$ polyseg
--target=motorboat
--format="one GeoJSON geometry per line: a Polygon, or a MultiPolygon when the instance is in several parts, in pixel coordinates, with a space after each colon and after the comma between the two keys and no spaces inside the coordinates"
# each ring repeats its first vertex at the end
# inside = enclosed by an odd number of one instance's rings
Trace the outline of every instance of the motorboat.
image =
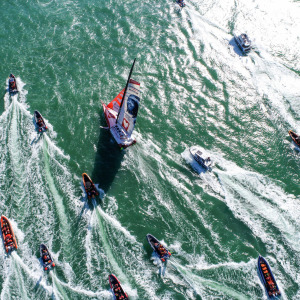
{"type": "Polygon", "coordinates": [[[94,184],[90,177],[85,173],[83,173],[82,176],[84,186],[88,199],[95,198],[97,196],[99,196],[99,191],[98,193],[97,189],[94,184]]]}
{"type": "Polygon", "coordinates": [[[34,111],[34,117],[37,128],[39,132],[43,132],[47,130],[48,129],[41,114],[37,111],[34,111]]]}
{"type": "Polygon", "coordinates": [[[239,35],[234,35],[235,40],[240,49],[242,50],[244,54],[248,54],[251,50],[252,48],[251,41],[246,33],[243,33],[239,35]]]}
{"type": "Polygon", "coordinates": [[[289,134],[291,137],[294,143],[299,147],[300,147],[300,136],[296,134],[296,133],[291,130],[290,129],[289,134]]]}
{"type": "Polygon", "coordinates": [[[266,260],[261,256],[259,256],[258,259],[258,269],[261,279],[270,298],[276,298],[276,297],[281,295],[281,293],[276,282],[270,267],[266,260]]]}
{"type": "Polygon", "coordinates": [[[207,156],[196,147],[191,147],[189,150],[193,158],[199,165],[207,170],[211,168],[212,164],[211,158],[207,156]]]}
{"type": "Polygon", "coordinates": [[[115,300],[128,300],[128,296],[123,289],[119,281],[115,275],[114,274],[110,274],[109,277],[109,283],[114,295],[115,300]]]}
{"type": "Polygon", "coordinates": [[[185,4],[184,0],[176,0],[176,2],[181,8],[185,7],[186,4],[185,4]]]}
{"type": "Polygon", "coordinates": [[[12,95],[16,94],[17,92],[18,94],[18,87],[17,89],[16,79],[14,75],[12,74],[10,74],[8,82],[9,84],[9,93],[12,95]]]}
{"type": "Polygon", "coordinates": [[[157,254],[163,263],[164,262],[171,256],[171,253],[161,244],[159,240],[154,237],[153,235],[149,234],[147,234],[146,238],[152,248],[157,254]]]}
{"type": "Polygon", "coordinates": [[[46,245],[42,244],[40,246],[40,254],[42,261],[43,266],[45,271],[50,270],[50,269],[55,267],[55,264],[46,245]]]}
{"type": "Polygon", "coordinates": [[[0,220],[1,226],[2,236],[5,248],[5,251],[8,253],[13,250],[18,248],[15,236],[10,222],[8,218],[3,215],[2,215],[0,220]]]}

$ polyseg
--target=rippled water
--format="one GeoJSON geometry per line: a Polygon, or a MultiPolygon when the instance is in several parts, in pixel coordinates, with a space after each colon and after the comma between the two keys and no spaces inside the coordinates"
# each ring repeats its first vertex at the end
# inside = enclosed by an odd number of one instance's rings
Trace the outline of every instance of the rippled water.
{"type": "Polygon", "coordinates": [[[299,152],[288,136],[288,129],[300,133],[300,61],[299,54],[300,10],[299,1],[192,1],[182,10],[172,1],[57,1],[26,1],[0,2],[1,16],[0,21],[2,100],[0,107],[0,212],[10,218],[20,247],[8,257],[0,246],[0,275],[1,299],[112,299],[107,276],[114,272],[131,299],[268,299],[257,273],[256,263],[259,253],[268,260],[285,299],[299,299],[300,278],[300,219],[299,152]],[[136,56],[138,60],[132,77],[141,83],[142,99],[135,134],[138,144],[121,152],[107,132],[99,126],[106,126],[100,100],[108,103],[124,88],[131,63],[136,56]],[[166,266],[161,266],[144,237],[150,232],[163,242],[173,254],[166,266]],[[191,158],[188,148],[197,145],[214,160],[213,172],[204,172],[191,158]],[[98,186],[102,196],[94,202],[86,200],[81,180],[82,172],[87,172],[98,186]],[[234,31],[246,31],[256,47],[248,56],[243,56],[233,40],[234,31]],[[39,243],[48,245],[57,267],[47,275],[43,270],[39,258],[39,243]],[[33,111],[40,110],[50,130],[40,137],[34,129],[33,111]],[[7,93],[7,75],[16,74],[20,94],[11,97],[7,93]]]}

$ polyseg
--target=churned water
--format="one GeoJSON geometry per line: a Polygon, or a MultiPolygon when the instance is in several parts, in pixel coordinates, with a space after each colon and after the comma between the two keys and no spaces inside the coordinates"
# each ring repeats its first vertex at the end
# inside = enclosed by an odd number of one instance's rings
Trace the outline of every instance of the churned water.
{"type": "Polygon", "coordinates": [[[0,212],[10,219],[20,247],[8,257],[0,246],[0,281],[1,299],[113,299],[107,278],[110,273],[116,274],[131,299],[268,299],[256,270],[257,257],[260,253],[268,260],[285,299],[300,299],[300,190],[299,181],[300,153],[287,135],[290,128],[300,135],[300,35],[300,1],[201,1],[191,0],[183,10],[171,1],[16,0],[1,2],[0,35],[2,98],[0,106],[0,212]],[[136,56],[137,61],[132,78],[142,83],[142,98],[135,133],[137,144],[121,152],[106,130],[101,101],[108,103],[124,88],[131,65],[136,56]],[[146,240],[146,233],[151,233],[163,242],[173,254],[165,267],[157,260],[146,240]],[[191,158],[188,148],[197,144],[215,162],[211,172],[204,172],[191,158]],[[80,176],[84,172],[88,173],[97,185],[101,195],[96,201],[86,201],[80,176]],[[247,32],[256,49],[244,57],[232,38],[235,31],[247,32]],[[39,246],[42,242],[48,246],[56,264],[55,270],[45,274],[39,260],[39,246]],[[34,129],[33,110],[40,111],[50,129],[41,136],[34,129]],[[7,91],[7,76],[15,73],[20,93],[11,97],[7,91]]]}

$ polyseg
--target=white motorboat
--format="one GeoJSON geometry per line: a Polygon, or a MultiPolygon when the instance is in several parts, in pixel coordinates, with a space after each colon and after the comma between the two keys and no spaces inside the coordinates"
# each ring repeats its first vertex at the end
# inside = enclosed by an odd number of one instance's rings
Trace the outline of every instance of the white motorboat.
{"type": "Polygon", "coordinates": [[[212,165],[212,161],[211,161],[210,157],[206,156],[196,147],[191,147],[189,150],[193,158],[199,165],[207,170],[209,170],[210,169],[212,165]]]}
{"type": "Polygon", "coordinates": [[[247,35],[246,33],[243,33],[239,35],[234,35],[235,40],[240,49],[242,50],[244,54],[248,54],[251,50],[252,48],[251,41],[247,35]]]}

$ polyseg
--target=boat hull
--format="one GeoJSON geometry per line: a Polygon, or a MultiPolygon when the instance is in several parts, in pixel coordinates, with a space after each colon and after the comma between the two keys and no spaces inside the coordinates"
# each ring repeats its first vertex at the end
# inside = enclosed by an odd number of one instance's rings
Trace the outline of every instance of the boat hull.
{"type": "Polygon", "coordinates": [[[210,161],[208,161],[206,160],[208,159],[203,157],[203,153],[197,148],[195,147],[193,147],[189,149],[189,151],[194,160],[202,167],[206,170],[210,170],[211,166],[212,165],[210,161]],[[199,153],[200,157],[197,155],[197,151],[199,153]]]}
{"type": "Polygon", "coordinates": [[[176,3],[182,8],[186,6],[187,5],[183,2],[180,2],[177,0],[176,1],[176,3]]]}
{"type": "Polygon", "coordinates": [[[294,132],[291,130],[290,129],[289,134],[291,137],[294,143],[299,147],[300,147],[300,138],[298,141],[299,136],[294,132]]]}
{"type": "Polygon", "coordinates": [[[235,35],[234,34],[234,38],[236,43],[243,53],[243,54],[247,55],[251,50],[252,49],[251,45],[247,47],[243,47],[239,38],[239,36],[235,35]]]}
{"type": "Polygon", "coordinates": [[[12,95],[16,94],[17,92],[18,94],[18,90],[15,76],[12,73],[9,78],[9,93],[12,95]]]}
{"type": "Polygon", "coordinates": [[[5,249],[6,252],[8,253],[13,250],[18,248],[15,236],[11,225],[7,217],[6,217],[2,215],[0,223],[1,223],[1,229],[3,241],[5,249]]]}
{"type": "Polygon", "coordinates": [[[109,283],[113,293],[116,300],[120,299],[124,300],[128,300],[128,296],[123,289],[119,281],[115,275],[111,274],[107,277],[109,278],[109,283]]]}
{"type": "Polygon", "coordinates": [[[99,195],[99,193],[96,188],[93,182],[89,176],[85,173],[83,173],[82,176],[82,178],[86,194],[87,194],[88,199],[94,198],[99,195]],[[91,186],[89,187],[87,186],[87,182],[90,182],[91,186]]]}
{"type": "Polygon", "coordinates": [[[267,293],[270,298],[274,298],[278,296],[281,294],[270,267],[265,259],[261,256],[259,256],[258,259],[257,265],[258,269],[262,282],[263,283],[267,293]]]}
{"type": "Polygon", "coordinates": [[[159,240],[152,235],[151,234],[147,234],[146,238],[151,247],[160,258],[163,262],[167,260],[171,255],[171,253],[161,244],[159,240]],[[159,249],[160,245],[164,250],[164,253],[162,253],[159,249]]]}
{"type": "Polygon", "coordinates": [[[48,129],[41,114],[37,111],[34,111],[34,116],[35,122],[37,129],[39,132],[43,132],[47,130],[48,129]]]}
{"type": "Polygon", "coordinates": [[[49,270],[55,267],[55,264],[50,254],[46,245],[42,244],[40,246],[40,254],[43,266],[45,271],[49,270]]]}
{"type": "Polygon", "coordinates": [[[125,130],[116,122],[117,120],[117,114],[115,110],[111,109],[103,103],[102,102],[102,106],[104,111],[105,118],[111,134],[117,143],[120,148],[126,148],[136,143],[136,140],[130,136],[127,135],[125,130]]]}

